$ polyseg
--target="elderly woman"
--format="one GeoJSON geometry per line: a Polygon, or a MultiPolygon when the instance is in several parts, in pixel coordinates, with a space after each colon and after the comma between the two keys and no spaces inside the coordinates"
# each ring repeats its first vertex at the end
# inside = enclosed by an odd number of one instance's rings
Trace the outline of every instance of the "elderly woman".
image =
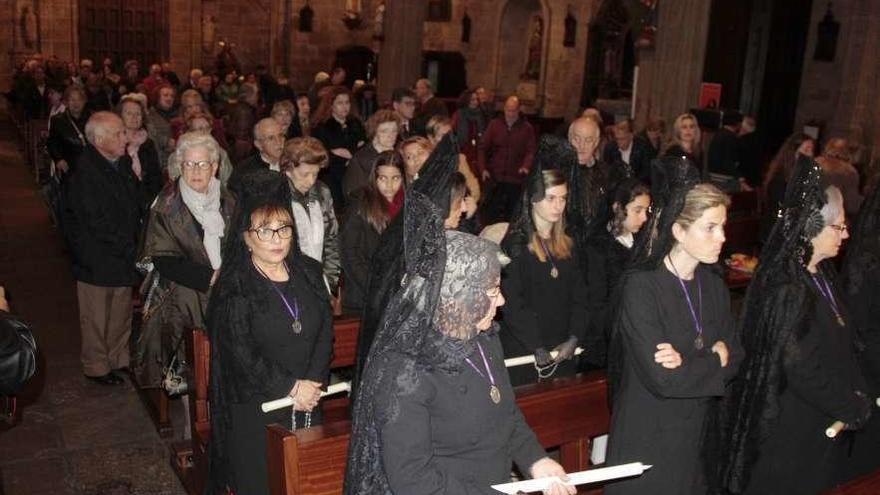
{"type": "Polygon", "coordinates": [[[211,375],[209,395],[211,410],[209,493],[269,494],[265,426],[272,423],[281,423],[293,428],[306,427],[320,422],[311,413],[318,403],[321,385],[328,379],[333,336],[331,311],[319,264],[300,253],[293,242],[294,228],[289,196],[290,190],[280,175],[266,171],[248,176],[247,180],[262,181],[247,190],[258,192],[243,197],[225,246],[221,274],[212,291],[208,312],[208,327],[211,346],[211,375]],[[287,395],[293,398],[293,411],[284,409],[265,414],[260,411],[260,403],[287,395]]]}
{"type": "Polygon", "coordinates": [[[162,187],[163,181],[158,152],[155,143],[150,139],[145,125],[146,109],[146,97],[138,93],[125,95],[121,100],[118,109],[125,129],[126,151],[132,161],[132,169],[140,184],[141,203],[145,211],[149,207],[162,187]]]}
{"type": "Polygon", "coordinates": [[[50,131],[46,144],[47,150],[55,165],[56,174],[64,177],[68,172],[72,172],[75,168],[77,159],[87,146],[84,130],[91,113],[86,107],[87,96],[81,86],[72,85],[65,89],[64,94],[65,111],[52,117],[49,126],[50,131]]]}
{"type": "MultiPolygon", "coordinates": [[[[204,113],[198,113],[190,115],[186,122],[186,127],[187,133],[195,133],[207,136],[214,137],[211,131],[212,127],[212,118],[210,114],[204,113]]],[[[226,188],[228,182],[233,172],[233,166],[225,149],[220,146],[218,150],[219,152],[219,168],[217,172],[217,176],[220,181],[222,187],[226,188]]],[[[179,177],[182,169],[176,161],[175,155],[173,153],[169,158],[169,164],[167,171],[170,180],[173,181],[179,177]]]]}
{"type": "Polygon", "coordinates": [[[400,118],[394,111],[385,109],[374,113],[367,122],[366,127],[368,142],[355,153],[347,166],[343,179],[342,187],[347,201],[355,193],[368,185],[368,176],[375,160],[381,153],[393,150],[397,139],[399,128],[401,124],[400,118]]]}
{"type": "Polygon", "coordinates": [[[859,175],[852,163],[852,155],[850,151],[848,141],[842,138],[833,138],[827,143],[816,161],[823,169],[824,175],[828,183],[837,187],[841,192],[844,202],[845,212],[848,218],[854,218],[858,212],[863,200],[859,187],[859,175]]]}
{"type": "Polygon", "coordinates": [[[163,379],[163,369],[175,356],[179,363],[184,361],[185,352],[181,343],[185,331],[192,328],[204,328],[208,297],[211,287],[215,282],[221,266],[221,244],[227,233],[235,202],[221,187],[216,175],[219,165],[219,146],[211,136],[199,133],[188,133],[181,136],[172,160],[181,170],[179,178],[167,184],[151,207],[139,265],[153,268],[144,287],[147,291],[142,330],[135,347],[133,370],[141,387],[160,387],[163,379]]]}
{"type": "MultiPolygon", "coordinates": [[[[346,495],[388,493],[415,495],[440,493],[470,495],[495,493],[490,485],[509,481],[513,461],[526,474],[535,477],[566,475],[559,464],[548,458],[520,413],[503,362],[503,355],[494,318],[497,308],[505,303],[499,286],[501,266],[497,244],[468,234],[443,229],[444,211],[424,194],[413,192],[406,202],[403,221],[405,273],[400,290],[391,297],[369,355],[355,403],[344,490],[346,495]]],[[[576,489],[556,483],[548,493],[573,495],[576,489]]],[[[453,173],[455,161],[449,161],[446,178],[453,173]]]]}
{"type": "Polygon", "coordinates": [[[176,89],[172,86],[164,82],[152,92],[152,105],[147,115],[146,127],[151,138],[157,146],[162,171],[165,172],[170,154],[174,151],[175,142],[172,136],[171,122],[177,115],[178,108],[175,103],[176,89]]]}
{"type": "Polygon", "coordinates": [[[377,247],[382,233],[396,216],[403,205],[404,193],[404,170],[402,160],[399,154],[393,151],[384,151],[377,156],[368,177],[368,184],[353,197],[340,233],[340,255],[344,278],[342,304],[343,314],[361,315],[367,295],[370,272],[371,258],[377,247]]]}
{"type": "Polygon", "coordinates": [[[612,410],[607,461],[611,464],[640,461],[654,466],[643,476],[606,485],[605,492],[610,495],[655,493],[672,494],[707,493],[703,466],[720,453],[704,448],[706,429],[716,425],[712,420],[727,383],[735,375],[741,353],[734,339],[734,324],[727,287],[711,266],[717,262],[724,240],[724,227],[729,199],[713,185],[697,183],[699,175],[689,162],[680,158],[667,158],[652,184],[656,213],[645,228],[650,235],[642,236],[634,248],[631,269],[623,276],[616,327],[612,339],[612,353],[618,348],[622,354],[609,356],[609,380],[613,379],[612,410]]]}
{"type": "Polygon", "coordinates": [[[787,191],[781,216],[762,251],[763,256],[745,298],[740,332],[747,355],[726,408],[730,419],[720,451],[724,453],[719,482],[724,492],[755,494],[780,493],[813,494],[823,492],[834,484],[835,467],[843,462],[850,448],[849,442],[832,442],[822,434],[834,421],[843,421],[852,430],[858,430],[869,418],[873,404],[856,358],[855,327],[836,283],[831,259],[836,257],[843,241],[848,237],[843,198],[836,187],[823,185],[821,169],[812,159],[799,158],[787,191]]]}
{"type": "Polygon", "coordinates": [[[286,143],[281,158],[281,171],[288,180],[291,192],[291,207],[298,237],[298,245],[303,254],[321,263],[327,287],[331,293],[336,293],[340,272],[338,237],[339,228],[329,188],[318,179],[319,172],[328,165],[328,154],[321,142],[314,138],[294,138],[286,143]]]}
{"type": "Polygon", "coordinates": [[[296,110],[294,104],[289,100],[283,100],[274,103],[271,110],[270,117],[276,121],[280,126],[285,139],[290,139],[302,136],[302,131],[299,127],[299,122],[296,115],[296,110]]]}

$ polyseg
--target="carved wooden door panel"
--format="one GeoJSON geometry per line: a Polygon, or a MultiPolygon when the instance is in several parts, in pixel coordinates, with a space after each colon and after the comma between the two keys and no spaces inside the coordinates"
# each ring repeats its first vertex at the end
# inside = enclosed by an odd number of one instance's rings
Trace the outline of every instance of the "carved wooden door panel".
{"type": "Polygon", "coordinates": [[[126,60],[133,59],[138,61],[142,68],[147,68],[149,64],[166,60],[168,56],[168,0],[79,0],[79,46],[80,58],[91,58],[99,68],[103,58],[110,56],[119,68],[126,60]]]}

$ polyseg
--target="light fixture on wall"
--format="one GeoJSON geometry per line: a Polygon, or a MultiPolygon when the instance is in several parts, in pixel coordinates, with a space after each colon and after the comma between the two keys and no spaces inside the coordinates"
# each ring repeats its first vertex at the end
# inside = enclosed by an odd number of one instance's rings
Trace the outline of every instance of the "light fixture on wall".
{"type": "Polygon", "coordinates": [[[814,60],[822,61],[833,62],[835,57],[837,41],[840,28],[840,23],[835,20],[832,10],[832,3],[828,2],[827,9],[822,21],[820,21],[817,27],[817,40],[814,55],[814,60]]]}
{"type": "Polygon", "coordinates": [[[314,10],[310,6],[309,0],[307,0],[304,5],[299,11],[298,31],[307,33],[313,31],[314,10]]]}
{"type": "Polygon", "coordinates": [[[472,26],[471,21],[466,9],[461,21],[461,43],[470,43],[471,29],[472,26]]]}

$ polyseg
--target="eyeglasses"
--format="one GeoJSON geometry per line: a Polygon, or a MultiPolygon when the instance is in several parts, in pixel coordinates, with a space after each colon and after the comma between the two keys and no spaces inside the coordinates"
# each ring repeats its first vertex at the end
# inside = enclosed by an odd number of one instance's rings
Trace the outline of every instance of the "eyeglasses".
{"type": "Polygon", "coordinates": [[[195,169],[202,170],[207,170],[214,165],[209,161],[185,161],[181,163],[183,168],[191,170],[195,169]]]}
{"type": "Polygon", "coordinates": [[[288,239],[292,237],[293,231],[293,225],[284,225],[276,229],[274,229],[267,227],[262,227],[255,229],[249,229],[250,232],[254,232],[259,240],[265,242],[272,241],[277,234],[279,239],[288,239]]]}
{"type": "Polygon", "coordinates": [[[843,233],[848,231],[848,225],[845,223],[841,224],[831,224],[827,226],[837,231],[839,234],[843,234],[843,233]]]}

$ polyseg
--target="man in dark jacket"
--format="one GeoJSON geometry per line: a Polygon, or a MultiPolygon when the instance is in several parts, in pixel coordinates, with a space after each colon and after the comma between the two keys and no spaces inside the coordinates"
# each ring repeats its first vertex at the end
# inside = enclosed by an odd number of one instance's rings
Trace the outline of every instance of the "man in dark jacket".
{"type": "Polygon", "coordinates": [[[510,96],[505,102],[503,115],[492,120],[489,124],[478,146],[478,167],[483,181],[494,180],[494,186],[488,194],[484,222],[491,223],[508,220],[513,208],[519,199],[521,186],[531,167],[536,147],[536,134],[534,128],[521,116],[519,99],[515,96],[510,96]]]}
{"type": "Polygon", "coordinates": [[[613,125],[614,141],[606,145],[603,154],[603,162],[613,165],[622,165],[627,169],[623,175],[637,178],[646,183],[650,182],[650,169],[651,153],[650,146],[641,139],[634,137],[632,119],[625,119],[613,125]]]}
{"type": "Polygon", "coordinates": [[[419,79],[415,85],[415,94],[418,101],[418,107],[416,111],[413,124],[415,133],[422,136],[426,136],[426,129],[427,123],[432,117],[437,115],[448,116],[448,110],[444,102],[436,97],[431,82],[427,79],[419,79]]]}
{"type": "Polygon", "coordinates": [[[735,112],[724,112],[722,119],[722,127],[713,137],[708,149],[708,171],[713,174],[712,181],[717,183],[724,191],[738,191],[746,184],[740,164],[738,135],[743,118],[742,114],[735,112]]]}
{"type": "Polygon", "coordinates": [[[252,154],[237,164],[228,182],[227,189],[237,195],[241,195],[242,182],[244,177],[258,170],[270,170],[276,172],[280,172],[280,160],[285,140],[284,134],[280,125],[272,118],[266,118],[259,121],[254,127],[254,143],[257,152],[252,154]]]}
{"type": "Polygon", "coordinates": [[[129,365],[129,338],[131,331],[131,308],[132,288],[137,282],[135,260],[141,212],[138,200],[138,181],[131,167],[131,158],[127,155],[123,123],[119,117],[109,112],[96,112],[85,125],[85,135],[89,144],[77,160],[76,172],[70,177],[69,200],[65,214],[65,223],[71,249],[74,276],[76,280],[82,338],[81,359],[84,375],[99,384],[110,385],[123,383],[120,375],[129,365]]]}

